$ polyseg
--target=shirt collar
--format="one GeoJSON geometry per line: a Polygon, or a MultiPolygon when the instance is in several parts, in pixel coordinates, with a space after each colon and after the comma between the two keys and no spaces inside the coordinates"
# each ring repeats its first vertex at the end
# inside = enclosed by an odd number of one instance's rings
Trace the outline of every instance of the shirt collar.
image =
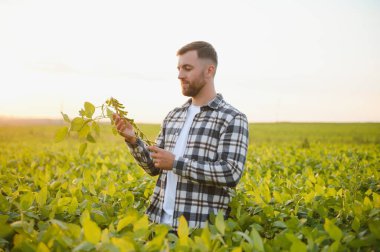
{"type": "MultiPolygon", "coordinates": [[[[212,109],[218,109],[221,104],[222,104],[223,100],[223,96],[219,93],[217,93],[216,97],[210,101],[207,105],[202,106],[201,109],[205,107],[208,107],[212,109]]],[[[182,105],[182,108],[187,109],[191,104],[192,103],[192,99],[190,97],[187,102],[182,105]]]]}

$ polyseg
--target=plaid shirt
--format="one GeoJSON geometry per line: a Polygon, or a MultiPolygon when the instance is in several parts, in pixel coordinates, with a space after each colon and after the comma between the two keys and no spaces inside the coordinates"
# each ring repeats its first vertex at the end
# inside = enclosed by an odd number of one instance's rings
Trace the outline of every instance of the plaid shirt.
{"type": "MultiPolygon", "coordinates": [[[[195,116],[190,129],[184,156],[175,159],[172,170],[178,177],[172,226],[175,231],[178,227],[178,218],[183,214],[190,227],[204,227],[210,213],[216,213],[221,209],[226,215],[228,214],[232,188],[236,186],[241,178],[244,167],[248,145],[248,123],[245,115],[224,101],[220,93],[206,105],[195,116]]],[[[131,153],[142,168],[152,176],[159,175],[147,212],[151,221],[159,223],[162,215],[166,183],[167,171],[156,168],[145,143],[139,139],[134,146],[128,144],[131,153]]],[[[163,122],[160,134],[156,140],[156,146],[169,151],[173,151],[182,128],[186,119],[187,110],[191,103],[191,99],[181,107],[176,108],[167,115],[163,122]]]]}

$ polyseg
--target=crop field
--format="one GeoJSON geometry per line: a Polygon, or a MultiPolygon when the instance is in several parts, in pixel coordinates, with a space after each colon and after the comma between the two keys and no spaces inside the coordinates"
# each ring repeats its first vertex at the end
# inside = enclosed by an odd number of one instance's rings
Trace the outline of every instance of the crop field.
{"type": "MultiPolygon", "coordinates": [[[[74,135],[59,143],[54,142],[55,132],[63,125],[52,125],[0,126],[0,251],[205,251],[380,251],[380,124],[373,123],[339,124],[317,123],[259,123],[250,125],[250,144],[244,174],[234,193],[231,205],[232,211],[228,219],[224,220],[222,215],[211,216],[206,229],[189,229],[186,220],[181,217],[178,235],[169,232],[170,226],[150,223],[144,212],[149,202],[156,178],[148,175],[135,163],[121,137],[113,135],[109,125],[101,125],[100,134],[95,143],[89,143],[83,155],[79,155],[80,140],[74,135]]],[[[140,125],[141,130],[152,140],[158,134],[159,125],[140,125]]]]}

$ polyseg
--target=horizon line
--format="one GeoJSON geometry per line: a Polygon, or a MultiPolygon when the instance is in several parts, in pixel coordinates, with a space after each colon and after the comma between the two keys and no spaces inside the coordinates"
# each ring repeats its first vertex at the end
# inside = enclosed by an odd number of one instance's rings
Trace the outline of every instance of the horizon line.
{"type": "MultiPolygon", "coordinates": [[[[64,122],[65,121],[61,118],[37,117],[30,117],[8,116],[1,116],[0,114],[0,125],[24,122],[27,124],[38,124],[39,121],[41,125],[42,124],[49,124],[48,122],[56,124],[60,124],[64,122]]],[[[262,120],[264,121],[248,121],[248,123],[332,123],[337,124],[360,123],[380,123],[380,121],[359,121],[361,120],[355,121],[328,121],[330,120],[322,121],[313,121],[291,120],[272,120],[266,121],[262,120]]],[[[137,124],[160,124],[163,122],[136,121],[137,124]]],[[[108,119],[103,119],[99,122],[102,123],[107,123],[103,121],[108,119]]]]}

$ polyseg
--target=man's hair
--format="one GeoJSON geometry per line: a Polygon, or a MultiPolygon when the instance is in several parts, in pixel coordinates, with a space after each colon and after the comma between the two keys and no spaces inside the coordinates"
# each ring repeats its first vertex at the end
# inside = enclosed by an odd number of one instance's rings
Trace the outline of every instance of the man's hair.
{"type": "Polygon", "coordinates": [[[177,51],[177,56],[182,55],[189,51],[195,50],[196,51],[199,58],[208,59],[212,60],[215,64],[215,68],[216,66],[217,68],[218,60],[217,54],[214,48],[210,43],[203,41],[196,41],[188,44],[184,46],[177,51]]]}

